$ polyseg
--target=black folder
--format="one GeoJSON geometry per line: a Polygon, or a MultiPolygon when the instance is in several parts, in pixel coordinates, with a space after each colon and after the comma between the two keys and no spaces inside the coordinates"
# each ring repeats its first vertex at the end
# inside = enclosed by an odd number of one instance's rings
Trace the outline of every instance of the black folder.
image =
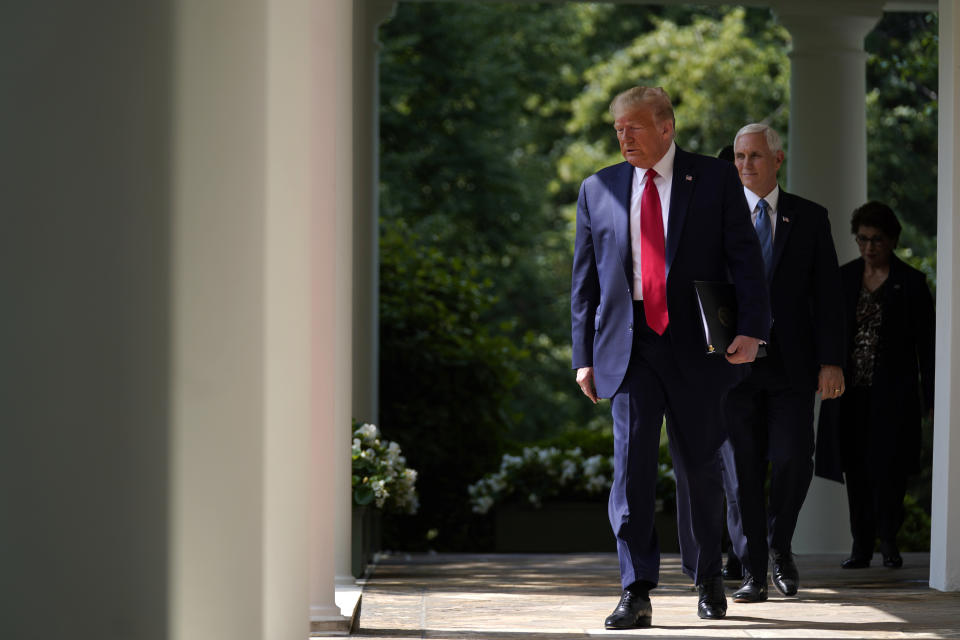
{"type": "MultiPolygon", "coordinates": [[[[694,284],[700,313],[705,342],[706,354],[724,356],[730,344],[737,335],[736,325],[738,316],[736,293],[734,285],[728,282],[714,281],[702,281],[696,280],[694,284]]],[[[761,344],[756,357],[762,357],[766,355],[765,345],[761,344]]]]}

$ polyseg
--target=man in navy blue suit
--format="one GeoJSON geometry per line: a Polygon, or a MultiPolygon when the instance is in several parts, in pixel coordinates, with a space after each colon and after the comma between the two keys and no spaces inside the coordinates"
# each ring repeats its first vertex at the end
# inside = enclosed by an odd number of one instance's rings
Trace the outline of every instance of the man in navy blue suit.
{"type": "Polygon", "coordinates": [[[614,478],[607,510],[616,539],[623,591],[618,605],[604,623],[609,630],[650,625],[652,613],[648,592],[658,584],[659,548],[654,523],[658,443],[665,416],[678,487],[678,525],[683,569],[699,587],[698,615],[703,618],[723,618],[727,610],[721,573],[722,493],[718,449],[725,438],[722,414],[725,393],[745,376],[761,341],[767,339],[770,321],[768,295],[759,245],[735,168],[728,162],[685,152],[674,144],[674,116],[669,97],[661,88],[635,87],[618,95],[609,106],[624,162],[604,169],[584,180],[579,192],[571,296],[573,364],[580,389],[593,401],[610,397],[614,428],[614,478]],[[725,355],[707,356],[693,280],[726,281],[731,277],[738,298],[738,333],[725,355]]]}
{"type": "Polygon", "coordinates": [[[814,431],[813,412],[815,391],[825,399],[838,398],[844,391],[843,301],[839,269],[826,208],[780,189],[776,178],[784,156],[779,135],[766,124],[750,124],[739,130],[734,143],[734,157],[764,256],[769,285],[773,320],[766,358],[756,361],[749,376],[727,395],[728,441],[722,447],[724,482],[728,504],[728,527],[733,548],[744,568],[742,585],[733,595],[734,602],[761,602],[767,599],[768,553],[772,559],[774,585],[784,596],[796,595],[800,577],[790,548],[797,520],[813,474],[814,431]],[[769,499],[764,495],[768,464],[770,468],[769,499]]]}

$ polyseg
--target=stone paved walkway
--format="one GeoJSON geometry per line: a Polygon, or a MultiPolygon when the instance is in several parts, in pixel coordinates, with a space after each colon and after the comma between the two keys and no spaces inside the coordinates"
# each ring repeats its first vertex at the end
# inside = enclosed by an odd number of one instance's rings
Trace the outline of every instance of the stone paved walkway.
{"type": "MultiPolygon", "coordinates": [[[[907,553],[902,570],[883,569],[878,553],[871,568],[863,570],[840,570],[841,554],[797,556],[802,585],[798,597],[784,598],[771,586],[769,602],[757,604],[729,603],[727,618],[717,621],[700,620],[696,615],[697,596],[688,579],[679,571],[679,555],[664,555],[660,586],[653,594],[653,628],[620,632],[605,631],[601,625],[619,597],[617,560],[615,554],[537,555],[467,555],[451,554],[382,556],[364,587],[359,626],[354,636],[368,639],[428,638],[432,639],[517,640],[648,637],[653,638],[960,638],[960,593],[944,593],[928,588],[929,554],[907,553]]],[[[728,582],[728,596],[736,585],[728,582]]]]}

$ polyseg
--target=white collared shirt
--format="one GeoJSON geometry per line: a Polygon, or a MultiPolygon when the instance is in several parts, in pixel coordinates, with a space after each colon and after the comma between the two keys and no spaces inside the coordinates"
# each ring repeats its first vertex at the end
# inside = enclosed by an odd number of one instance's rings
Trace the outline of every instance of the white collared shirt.
{"type": "Polygon", "coordinates": [[[766,200],[768,207],[768,214],[770,218],[771,226],[771,239],[775,238],[777,222],[777,211],[779,196],[779,184],[765,196],[761,196],[756,194],[746,187],[744,187],[744,193],[751,212],[751,219],[755,229],[759,211],[758,202],[762,199],[766,200]]]}
{"type": "MultiPolygon", "coordinates": [[[[646,185],[646,173],[648,169],[635,167],[631,191],[630,214],[630,229],[632,256],[633,290],[633,299],[642,301],[641,268],[641,202],[643,190],[646,185]]],[[[675,143],[671,142],[670,147],[661,159],[652,167],[658,175],[654,182],[658,192],[660,200],[665,242],[667,233],[673,173],[673,167],[676,149],[675,143]]]]}

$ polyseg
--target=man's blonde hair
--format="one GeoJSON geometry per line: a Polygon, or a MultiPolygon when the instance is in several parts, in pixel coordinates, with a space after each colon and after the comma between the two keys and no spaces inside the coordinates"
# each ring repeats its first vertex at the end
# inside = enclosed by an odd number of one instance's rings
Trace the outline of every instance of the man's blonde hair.
{"type": "Polygon", "coordinates": [[[670,97],[664,89],[660,87],[635,86],[620,93],[610,103],[609,110],[614,119],[629,111],[642,107],[652,108],[655,122],[670,121],[675,131],[675,118],[670,97]]]}

